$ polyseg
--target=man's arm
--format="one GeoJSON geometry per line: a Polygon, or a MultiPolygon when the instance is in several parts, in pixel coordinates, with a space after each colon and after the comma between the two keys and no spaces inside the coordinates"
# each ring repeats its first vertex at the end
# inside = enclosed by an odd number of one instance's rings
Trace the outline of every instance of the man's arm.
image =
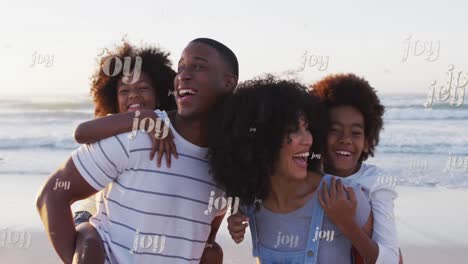
{"type": "Polygon", "coordinates": [[[36,201],[37,209],[44,224],[47,233],[55,249],[62,260],[66,263],[71,263],[75,245],[76,233],[72,217],[70,206],[76,201],[90,196],[103,189],[112,182],[115,181],[128,166],[134,166],[130,162],[130,140],[127,134],[121,134],[97,142],[93,144],[83,145],[71,154],[63,166],[50,176],[40,191],[36,201]]]}
{"type": "Polygon", "coordinates": [[[71,210],[70,206],[76,201],[86,198],[97,192],[94,188],[89,185],[83,178],[78,171],[70,156],[63,166],[51,175],[39,192],[36,202],[36,206],[45,228],[45,230],[57,253],[64,263],[72,263],[73,256],[75,249],[76,232],[71,210]]]}

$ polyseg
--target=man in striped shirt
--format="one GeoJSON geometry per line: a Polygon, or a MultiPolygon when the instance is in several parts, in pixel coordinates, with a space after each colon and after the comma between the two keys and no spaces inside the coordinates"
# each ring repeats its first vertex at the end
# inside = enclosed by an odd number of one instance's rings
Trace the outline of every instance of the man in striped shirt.
{"type": "Polygon", "coordinates": [[[171,121],[171,129],[174,135],[174,141],[179,153],[179,159],[173,160],[171,168],[164,166],[157,168],[155,163],[148,159],[148,153],[151,148],[151,142],[147,135],[138,132],[136,139],[130,139],[128,132],[80,147],[46,182],[37,199],[37,206],[48,235],[60,258],[66,263],[72,263],[76,236],[70,205],[75,201],[86,198],[100,190],[105,190],[99,200],[98,212],[89,220],[101,237],[104,245],[106,263],[199,263],[213,223],[219,226],[223,216],[220,212],[209,212],[209,200],[222,195],[222,191],[216,186],[209,171],[207,159],[207,148],[206,135],[210,113],[222,97],[231,93],[237,84],[238,74],[238,64],[234,53],[221,43],[210,39],[196,39],[189,43],[183,52],[178,65],[178,72],[174,81],[178,111],[168,113],[157,111],[158,116],[163,119],[168,116],[171,121]],[[53,189],[57,182],[66,182],[69,190],[53,189]]]}

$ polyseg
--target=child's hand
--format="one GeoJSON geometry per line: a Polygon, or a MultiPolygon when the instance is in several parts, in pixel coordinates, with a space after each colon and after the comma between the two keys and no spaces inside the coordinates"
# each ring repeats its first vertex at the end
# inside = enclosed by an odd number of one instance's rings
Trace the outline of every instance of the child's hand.
{"type": "MultiPolygon", "coordinates": [[[[164,138],[161,138],[161,131],[163,131],[167,125],[163,121],[159,132],[155,129],[149,134],[152,141],[152,148],[150,154],[150,159],[153,160],[156,153],[158,151],[157,163],[157,167],[160,167],[163,154],[165,154],[167,167],[170,168],[171,166],[171,152],[177,160],[178,156],[176,146],[174,143],[174,137],[171,130],[169,130],[169,134],[164,138]]],[[[156,118],[160,118],[156,115],[155,113],[156,118]]]]}
{"type": "Polygon", "coordinates": [[[348,187],[344,187],[340,179],[336,180],[334,176],[331,182],[330,191],[329,191],[325,181],[323,181],[323,186],[318,196],[319,201],[329,219],[343,232],[343,231],[356,226],[358,224],[355,220],[356,210],[357,204],[355,194],[352,188],[348,187]]]}
{"type": "Polygon", "coordinates": [[[228,224],[228,229],[230,234],[232,238],[237,244],[243,241],[246,228],[248,226],[248,221],[249,221],[248,217],[239,211],[236,214],[229,216],[227,220],[228,224]]]}

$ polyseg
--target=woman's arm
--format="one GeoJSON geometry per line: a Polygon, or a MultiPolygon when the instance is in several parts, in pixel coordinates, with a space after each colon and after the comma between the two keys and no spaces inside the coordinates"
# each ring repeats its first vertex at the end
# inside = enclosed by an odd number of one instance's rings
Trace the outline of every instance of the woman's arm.
{"type": "Polygon", "coordinates": [[[98,118],[82,123],[76,128],[75,133],[75,139],[78,143],[82,144],[93,143],[100,140],[116,135],[123,133],[132,131],[134,127],[134,119],[138,118],[138,121],[148,117],[155,120],[159,117],[151,110],[141,110],[138,117],[137,116],[136,112],[132,112],[120,113],[103,117],[98,118]]]}

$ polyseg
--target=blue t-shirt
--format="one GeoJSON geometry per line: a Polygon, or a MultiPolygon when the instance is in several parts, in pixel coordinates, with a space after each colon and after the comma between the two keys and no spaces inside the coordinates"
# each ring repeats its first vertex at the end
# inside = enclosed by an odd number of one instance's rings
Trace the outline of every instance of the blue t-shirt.
{"type": "MultiPolygon", "coordinates": [[[[255,214],[256,222],[256,229],[258,233],[259,242],[264,248],[282,252],[290,252],[305,251],[311,226],[312,215],[314,204],[312,201],[316,198],[317,190],[309,201],[302,207],[294,211],[285,214],[275,213],[262,206],[255,214]]],[[[313,229],[314,239],[320,239],[318,254],[318,263],[351,263],[351,250],[352,244],[325,215],[323,221],[322,228],[313,229]]],[[[347,186],[353,187],[356,197],[357,202],[356,217],[358,224],[362,227],[368,219],[370,212],[370,205],[368,199],[361,189],[359,185],[343,180],[343,183],[347,186]]]]}

